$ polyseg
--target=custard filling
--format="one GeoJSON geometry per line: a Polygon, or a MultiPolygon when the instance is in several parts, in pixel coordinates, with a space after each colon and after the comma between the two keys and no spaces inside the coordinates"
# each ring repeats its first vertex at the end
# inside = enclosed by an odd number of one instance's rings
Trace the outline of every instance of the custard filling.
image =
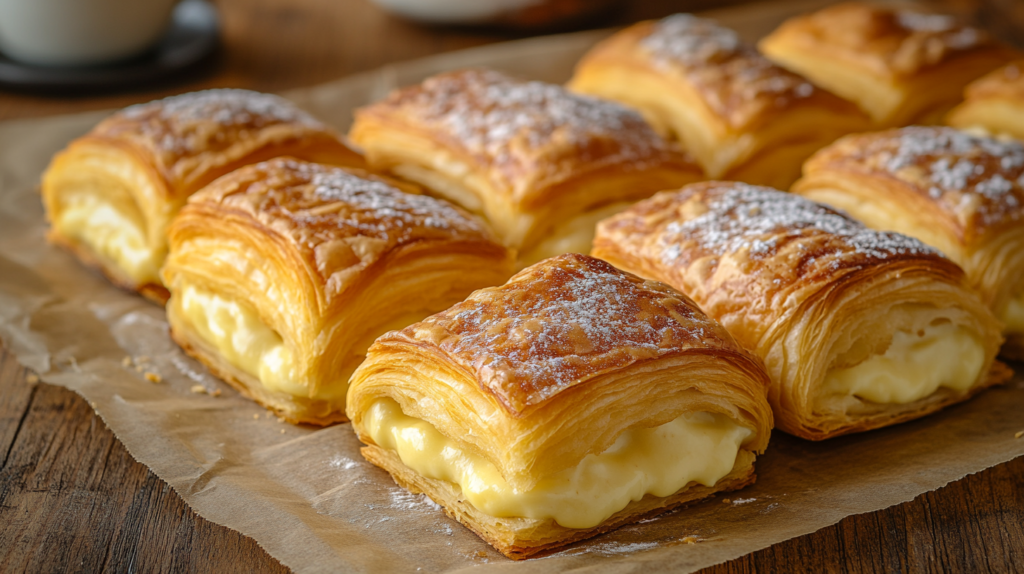
{"type": "Polygon", "coordinates": [[[1024,333],[1024,292],[1010,299],[1000,318],[1004,324],[1004,332],[1009,333],[1024,333]]]}
{"type": "Polygon", "coordinates": [[[582,213],[555,227],[546,238],[536,245],[522,254],[519,261],[519,267],[523,268],[543,260],[566,253],[590,254],[598,222],[624,211],[633,204],[626,202],[618,202],[582,213]]]}
{"type": "Polygon", "coordinates": [[[138,285],[150,283],[160,284],[159,273],[164,257],[163,250],[154,250],[148,245],[144,229],[135,218],[129,216],[94,194],[79,194],[68,200],[61,210],[54,226],[64,235],[85,244],[98,256],[115,264],[127,277],[138,285]]]}
{"type": "Polygon", "coordinates": [[[582,529],[597,526],[633,501],[638,501],[648,494],[660,497],[671,496],[693,482],[710,488],[733,470],[742,444],[753,433],[724,415],[702,412],[686,414],[659,427],[627,430],[604,453],[588,455],[576,466],[542,479],[531,490],[521,491],[509,486],[491,462],[461,447],[459,443],[446,437],[425,421],[406,415],[394,400],[385,397],[371,405],[364,420],[366,432],[378,446],[396,452],[403,463],[422,476],[458,484],[466,500],[479,510],[493,517],[522,517],[536,519],[552,519],[563,527],[582,529]]]}
{"type": "Polygon", "coordinates": [[[833,395],[850,396],[880,404],[907,404],[926,398],[942,387],[961,392],[968,390],[977,381],[985,362],[984,347],[977,337],[965,328],[947,322],[930,326],[918,332],[897,331],[893,336],[891,344],[884,354],[877,354],[854,366],[830,371],[826,374],[824,386],[833,395]]]}

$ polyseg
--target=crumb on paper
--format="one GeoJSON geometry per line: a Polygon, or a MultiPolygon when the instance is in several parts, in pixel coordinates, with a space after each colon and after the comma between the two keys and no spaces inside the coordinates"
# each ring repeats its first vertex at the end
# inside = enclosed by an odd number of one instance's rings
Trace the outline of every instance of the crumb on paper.
{"type": "Polygon", "coordinates": [[[758,499],[754,498],[748,498],[746,499],[740,498],[736,499],[731,503],[734,505],[741,505],[756,501],[758,499]]]}
{"type": "Polygon", "coordinates": [[[721,500],[723,504],[728,504],[732,502],[731,499],[727,498],[725,498],[721,500]]]}
{"type": "Polygon", "coordinates": [[[40,379],[39,378],[37,374],[31,372],[26,375],[25,379],[27,383],[32,384],[38,383],[40,379]]]}
{"type": "Polygon", "coordinates": [[[259,413],[255,413],[253,416],[254,421],[255,420],[258,420],[260,417],[259,413]]]}
{"type": "Polygon", "coordinates": [[[278,415],[277,420],[279,423],[284,423],[285,421],[284,417],[279,416],[278,415]]]}
{"type": "Polygon", "coordinates": [[[287,429],[282,428],[281,430],[280,428],[280,434],[285,434],[286,430],[287,429]]]}
{"type": "Polygon", "coordinates": [[[482,558],[487,556],[487,553],[484,551],[477,551],[476,554],[477,557],[481,557],[482,558]]]}
{"type": "Polygon", "coordinates": [[[198,385],[193,385],[190,389],[191,392],[195,394],[207,394],[207,389],[202,385],[200,385],[196,384],[198,385]]]}
{"type": "Polygon", "coordinates": [[[153,372],[146,372],[144,376],[149,382],[154,383],[161,383],[162,379],[159,375],[153,372]]]}
{"type": "Polygon", "coordinates": [[[681,539],[681,542],[688,544],[695,544],[698,542],[698,538],[695,536],[691,535],[685,537],[681,539]]]}
{"type": "Polygon", "coordinates": [[[130,367],[132,364],[132,359],[130,356],[126,356],[122,359],[121,364],[125,367],[130,367]]]}
{"type": "Polygon", "coordinates": [[[217,397],[221,396],[221,390],[219,389],[215,389],[210,393],[212,397],[217,397]]]}
{"type": "Polygon", "coordinates": [[[1015,433],[1014,438],[1017,439],[1024,437],[1024,430],[1022,430],[1015,433]]]}

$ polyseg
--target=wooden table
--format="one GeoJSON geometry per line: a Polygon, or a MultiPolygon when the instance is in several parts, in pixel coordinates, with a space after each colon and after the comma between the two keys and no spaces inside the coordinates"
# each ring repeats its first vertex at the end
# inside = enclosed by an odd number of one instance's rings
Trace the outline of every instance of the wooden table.
{"type": "MultiPolygon", "coordinates": [[[[44,384],[17,366],[13,356],[0,349],[0,571],[22,572],[83,571],[286,571],[284,567],[244,535],[199,518],[169,486],[132,458],[81,397],[64,389],[44,384]]],[[[310,85],[392,62],[519,37],[509,32],[424,28],[386,15],[365,0],[218,0],[224,23],[224,50],[211,67],[182,84],[143,89],[127,94],[81,97],[44,97],[0,92],[0,120],[123,106],[177,92],[210,87],[241,87],[270,91],[310,85]]],[[[884,511],[851,517],[811,535],[784,542],[705,572],[877,572],[910,571],[994,572],[1024,571],[1024,456],[884,511]]],[[[679,11],[717,7],[736,2],[650,0],[629,2],[602,24],[625,23],[679,11]]]]}

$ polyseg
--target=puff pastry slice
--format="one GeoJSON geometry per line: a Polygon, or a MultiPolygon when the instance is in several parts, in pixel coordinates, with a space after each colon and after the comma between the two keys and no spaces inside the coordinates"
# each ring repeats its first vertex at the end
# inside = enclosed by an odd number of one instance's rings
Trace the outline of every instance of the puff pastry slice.
{"type": "Polygon", "coordinates": [[[1024,140],[1024,60],[1017,60],[984,76],[968,85],[965,91],[965,101],[952,110],[946,117],[946,123],[951,126],[985,135],[997,137],[1024,140]]]}
{"type": "Polygon", "coordinates": [[[813,441],[886,426],[929,414],[1006,379],[1009,370],[994,360],[1001,342],[999,322],[968,285],[961,268],[918,240],[897,234],[873,231],[837,211],[791,194],[734,182],[709,182],[659,194],[598,225],[593,253],[618,267],[669,284],[688,294],[712,317],[720,321],[740,343],[763,359],[773,382],[769,395],[779,429],[813,441]]]}
{"type": "Polygon", "coordinates": [[[1013,141],[1008,143],[985,137],[978,137],[947,127],[914,127],[850,136],[819,152],[806,164],[804,177],[794,185],[793,192],[842,209],[872,228],[908,234],[940,250],[965,270],[969,281],[1004,324],[1007,340],[1002,353],[1012,358],[1024,358],[1024,145],[1013,141]]]}
{"type": "Polygon", "coordinates": [[[335,132],[281,97],[242,90],[211,90],[177,96],[124,109],[105,120],[54,157],[42,180],[42,195],[51,227],[49,239],[72,250],[81,260],[100,269],[114,283],[162,302],[168,295],[158,276],[167,250],[166,227],[190,195],[214,179],[244,165],[286,155],[319,162],[356,167],[365,165],[360,155],[348,148],[335,132]]]}
{"type": "Polygon", "coordinates": [[[758,44],[762,52],[778,63],[805,76],[815,83],[860,105],[880,127],[894,127],[917,123],[939,123],[945,113],[961,101],[964,87],[970,82],[1020,56],[1012,50],[997,43],[984,30],[959,24],[954,17],[898,7],[856,2],[832,5],[817,12],[790,19],[758,44]]]}
{"type": "Polygon", "coordinates": [[[348,380],[374,338],[389,330],[406,326],[462,299],[475,289],[500,283],[512,275],[513,255],[493,238],[482,221],[443,200],[400,192],[380,179],[367,179],[345,169],[281,158],[238,169],[193,195],[169,229],[170,252],[162,275],[171,295],[166,308],[173,338],[189,353],[238,390],[292,422],[327,424],[344,420],[344,403],[348,380]]]}
{"type": "Polygon", "coordinates": [[[767,377],[760,362],[742,349],[721,326],[703,314],[692,301],[664,284],[643,280],[583,254],[565,254],[526,268],[503,286],[480,290],[451,309],[377,340],[351,381],[347,408],[367,459],[388,471],[402,487],[429,495],[451,515],[510,558],[525,558],[670,509],[681,504],[753,483],[753,460],[767,445],[773,418],[765,397],[767,377]]]}
{"type": "Polygon", "coordinates": [[[569,93],[560,86],[520,80],[495,71],[471,69],[437,75],[418,85],[397,90],[380,102],[358,110],[349,137],[363,149],[372,168],[386,171],[423,185],[432,192],[484,216],[507,245],[520,251],[522,266],[562,252],[588,252],[596,221],[660,190],[701,179],[701,172],[691,159],[663,139],[638,114],[619,105],[569,93]]]}
{"type": "Polygon", "coordinates": [[[639,110],[662,133],[679,139],[687,150],[694,154],[709,177],[734,179],[753,183],[787,187],[798,177],[803,160],[841,135],[865,130],[870,122],[857,106],[809,83],[806,79],[775,64],[741,41],[735,32],[709,20],[678,13],[659,21],[641,22],[618,33],[597,45],[581,60],[569,85],[574,91],[615,100],[639,110]]]}

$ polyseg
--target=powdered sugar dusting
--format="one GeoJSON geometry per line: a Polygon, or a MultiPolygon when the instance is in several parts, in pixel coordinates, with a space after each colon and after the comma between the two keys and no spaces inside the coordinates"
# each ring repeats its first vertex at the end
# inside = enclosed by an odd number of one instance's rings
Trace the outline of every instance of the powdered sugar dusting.
{"type": "Polygon", "coordinates": [[[478,373],[480,380],[515,410],[543,401],[594,374],[643,360],[678,352],[697,343],[723,336],[719,326],[667,286],[646,282],[618,270],[602,261],[574,253],[549,259],[523,271],[505,285],[480,292],[448,310],[408,329],[417,334],[450,333],[438,341],[442,349],[478,373]]]}
{"type": "Polygon", "coordinates": [[[968,215],[980,216],[983,223],[990,225],[1020,218],[1024,199],[1024,144],[976,136],[952,128],[942,127],[911,127],[858,137],[850,147],[849,157],[890,173],[923,189],[931,197],[944,203],[956,212],[966,208],[974,211],[968,215]]]}
{"type": "Polygon", "coordinates": [[[432,77],[419,86],[392,94],[385,104],[400,105],[421,122],[433,126],[450,139],[486,160],[499,165],[515,161],[520,148],[533,149],[555,144],[573,146],[585,161],[643,161],[666,150],[668,146],[645,122],[639,114],[617,104],[571,93],[560,86],[533,81],[522,81],[491,70],[465,70],[432,77]]]}
{"type": "Polygon", "coordinates": [[[712,21],[687,14],[676,14],[659,21],[640,43],[650,54],[656,66],[681,71],[699,88],[710,106],[724,116],[735,110],[746,110],[747,115],[755,112],[746,109],[758,103],[767,108],[784,107],[797,100],[809,98],[819,90],[800,76],[777,66],[752,47],[742,43],[735,32],[712,21]]]}
{"type": "Polygon", "coordinates": [[[707,187],[700,200],[706,211],[693,219],[668,223],[660,237],[663,263],[673,266],[681,257],[693,255],[684,252],[682,246],[695,242],[701,251],[722,255],[747,250],[751,259],[770,257],[780,245],[808,234],[827,234],[840,240],[846,251],[875,260],[884,260],[895,255],[936,254],[934,250],[915,239],[894,233],[873,231],[841,213],[798,196],[763,187],[731,182],[707,187]]]}

